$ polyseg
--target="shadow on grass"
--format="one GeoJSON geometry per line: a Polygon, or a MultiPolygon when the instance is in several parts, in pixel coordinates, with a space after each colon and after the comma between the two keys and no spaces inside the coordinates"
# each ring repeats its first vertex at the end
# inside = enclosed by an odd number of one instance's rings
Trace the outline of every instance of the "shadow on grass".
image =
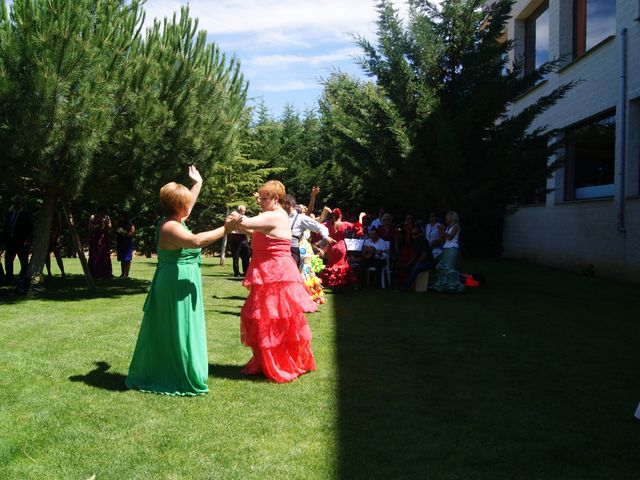
{"type": "Polygon", "coordinates": [[[84,275],[67,275],[66,278],[55,276],[46,280],[44,290],[40,291],[32,289],[25,295],[14,294],[14,287],[6,286],[0,289],[0,303],[18,303],[34,299],[52,301],[74,301],[98,298],[115,298],[146,293],[150,285],[150,281],[136,278],[118,279],[119,278],[97,280],[95,289],[88,289],[84,275]]]}
{"type": "Polygon", "coordinates": [[[640,424],[632,416],[640,397],[638,378],[640,325],[636,318],[640,305],[635,287],[532,266],[499,262],[478,262],[470,267],[487,275],[490,281],[479,289],[459,295],[423,294],[398,294],[373,288],[331,296],[335,314],[339,385],[339,454],[338,477],[345,480],[378,478],[481,479],[557,479],[636,478],[640,467],[640,424]]]}
{"type": "Polygon", "coordinates": [[[269,382],[265,377],[257,375],[246,375],[241,372],[242,366],[234,365],[229,365],[209,364],[209,376],[214,377],[232,380],[248,381],[269,382]]]}
{"type": "Polygon", "coordinates": [[[219,310],[210,310],[213,312],[218,315],[231,317],[235,318],[239,318],[239,312],[238,310],[234,311],[230,310],[223,310],[217,309],[219,310]]]}
{"type": "Polygon", "coordinates": [[[212,298],[216,299],[227,300],[234,300],[245,301],[247,297],[243,296],[239,296],[235,295],[229,296],[224,296],[212,295],[212,298]]]}
{"type": "Polygon", "coordinates": [[[122,392],[128,390],[125,384],[126,375],[108,372],[112,365],[102,361],[97,362],[95,362],[96,368],[84,375],[78,375],[70,376],[69,380],[73,382],[81,382],[93,387],[111,391],[115,391],[122,392]]]}

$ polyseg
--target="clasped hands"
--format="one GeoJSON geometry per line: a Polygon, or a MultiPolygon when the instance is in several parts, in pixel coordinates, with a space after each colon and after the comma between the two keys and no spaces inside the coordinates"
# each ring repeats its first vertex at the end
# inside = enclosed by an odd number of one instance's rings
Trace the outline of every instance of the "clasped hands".
{"type": "Polygon", "coordinates": [[[235,230],[239,227],[242,222],[243,218],[237,211],[233,211],[225,218],[225,222],[224,227],[227,232],[235,230]]]}

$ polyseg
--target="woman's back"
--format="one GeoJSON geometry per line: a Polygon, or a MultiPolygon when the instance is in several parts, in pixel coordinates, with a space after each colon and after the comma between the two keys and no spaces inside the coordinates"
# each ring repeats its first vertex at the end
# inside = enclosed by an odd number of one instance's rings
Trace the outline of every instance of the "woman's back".
{"type": "Polygon", "coordinates": [[[451,225],[447,227],[446,231],[447,239],[443,247],[444,248],[459,248],[459,243],[460,229],[459,225],[455,224],[456,225],[451,225]],[[449,239],[453,232],[456,233],[449,239]]]}

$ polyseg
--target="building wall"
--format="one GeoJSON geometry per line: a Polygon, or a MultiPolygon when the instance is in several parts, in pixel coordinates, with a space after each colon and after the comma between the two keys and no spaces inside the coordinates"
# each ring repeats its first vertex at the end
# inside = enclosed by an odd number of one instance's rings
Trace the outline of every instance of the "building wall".
{"type": "MultiPolygon", "coordinates": [[[[535,125],[562,129],[611,109],[619,109],[619,49],[622,29],[627,28],[627,51],[628,85],[626,160],[624,194],[613,198],[565,202],[564,169],[560,167],[546,185],[552,192],[548,194],[544,205],[522,206],[506,217],[504,235],[505,256],[513,258],[525,258],[557,266],[579,270],[593,264],[596,273],[627,280],[640,281],[640,20],[640,2],[636,0],[616,0],[616,35],[606,40],[575,61],[571,60],[572,42],[573,0],[549,0],[549,57],[562,59],[563,67],[513,105],[512,112],[517,113],[541,96],[547,94],[561,84],[572,81],[578,82],[565,98],[538,118],[535,125]],[[616,200],[624,202],[626,232],[618,231],[616,200]]],[[[512,58],[521,57],[524,51],[524,21],[542,2],[538,0],[520,0],[514,6],[513,17],[508,26],[508,36],[516,42],[512,58]]],[[[622,134],[621,116],[616,116],[616,137],[622,134]]],[[[622,176],[616,175],[616,187],[621,181],[622,176]]]]}

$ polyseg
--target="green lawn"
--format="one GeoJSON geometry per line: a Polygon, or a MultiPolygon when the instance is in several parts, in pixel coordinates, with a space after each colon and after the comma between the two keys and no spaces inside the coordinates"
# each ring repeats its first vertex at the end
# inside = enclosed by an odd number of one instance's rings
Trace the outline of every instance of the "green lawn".
{"type": "Polygon", "coordinates": [[[640,300],[637,287],[540,267],[502,261],[466,262],[466,269],[483,272],[489,281],[479,289],[461,295],[405,294],[369,289],[332,296],[320,312],[309,316],[318,370],[284,386],[245,378],[238,371],[251,354],[239,342],[238,312],[246,293],[239,282],[228,277],[230,269],[216,266],[213,259],[206,259],[203,272],[210,364],[209,395],[195,398],[175,398],[124,390],[123,383],[141,319],[141,309],[154,267],[153,261],[135,259],[131,280],[104,281],[94,293],[85,291],[76,260],[65,261],[72,276],[65,281],[55,277],[48,292],[21,299],[0,288],[0,478],[14,479],[157,479],[335,478],[511,479],[637,479],[640,474],[640,422],[632,416],[640,397],[640,300]]]}

